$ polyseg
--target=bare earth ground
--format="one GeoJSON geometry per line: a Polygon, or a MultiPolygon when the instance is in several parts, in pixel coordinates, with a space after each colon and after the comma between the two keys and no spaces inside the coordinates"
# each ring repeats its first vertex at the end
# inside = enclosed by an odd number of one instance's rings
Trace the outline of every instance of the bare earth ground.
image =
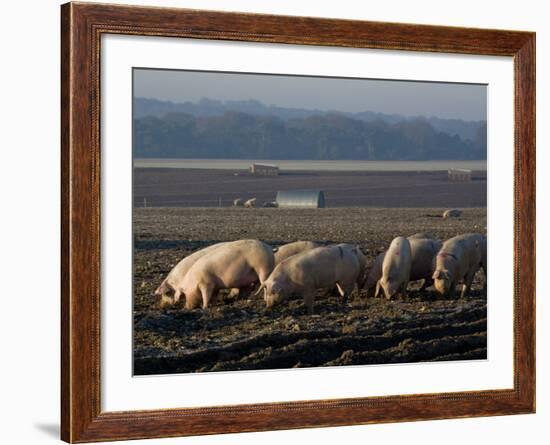
{"type": "Polygon", "coordinates": [[[486,208],[464,208],[463,217],[445,220],[439,217],[444,208],[337,208],[317,209],[165,208],[136,209],[134,213],[134,289],[134,371],[136,375],[301,367],[479,359],[487,358],[487,299],[481,292],[481,271],[475,278],[473,294],[465,300],[438,299],[432,291],[410,292],[407,300],[366,299],[364,291],[355,294],[346,306],[335,296],[318,291],[314,316],[307,316],[301,299],[289,301],[268,312],[261,297],[253,297],[230,300],[224,295],[209,311],[176,309],[161,310],[155,309],[152,293],[172,267],[183,257],[198,249],[216,242],[248,238],[258,238],[274,246],[297,240],[357,243],[371,262],[377,253],[386,247],[394,236],[427,231],[442,239],[472,231],[486,233],[486,208]]]}
{"type": "Polygon", "coordinates": [[[327,207],[486,207],[487,189],[486,172],[474,171],[471,182],[449,182],[447,171],[285,171],[275,177],[256,177],[243,170],[226,170],[135,168],[134,173],[134,207],[224,207],[231,206],[236,198],[248,199],[256,196],[258,204],[275,200],[277,191],[303,189],[324,190],[327,207]]]}

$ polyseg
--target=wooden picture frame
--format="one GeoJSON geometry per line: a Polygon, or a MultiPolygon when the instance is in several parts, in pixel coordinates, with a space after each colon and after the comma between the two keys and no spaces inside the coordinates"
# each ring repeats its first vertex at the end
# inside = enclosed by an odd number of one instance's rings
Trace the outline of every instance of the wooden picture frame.
{"type": "Polygon", "coordinates": [[[419,420],[533,413],[535,409],[535,33],[313,18],[95,4],[69,3],[61,7],[61,125],[62,272],[61,325],[61,438],[68,442],[84,442],[302,428],[419,420]],[[100,402],[100,125],[100,39],[103,34],[119,34],[364,48],[507,56],[513,56],[515,75],[514,290],[514,389],[273,403],[197,408],[120,412],[102,412],[100,402]]]}

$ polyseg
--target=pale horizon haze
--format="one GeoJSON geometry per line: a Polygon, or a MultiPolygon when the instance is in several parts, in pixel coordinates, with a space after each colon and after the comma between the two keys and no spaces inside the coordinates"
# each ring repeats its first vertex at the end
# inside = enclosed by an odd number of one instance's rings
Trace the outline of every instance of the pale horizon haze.
{"type": "Polygon", "coordinates": [[[365,111],[411,116],[421,116],[472,121],[487,120],[487,86],[480,84],[447,83],[414,81],[321,77],[243,73],[209,72],[134,68],[134,97],[140,97],[175,102],[197,102],[204,98],[222,101],[240,101],[253,100],[274,106],[328,111],[328,110],[354,113],[365,111]]]}

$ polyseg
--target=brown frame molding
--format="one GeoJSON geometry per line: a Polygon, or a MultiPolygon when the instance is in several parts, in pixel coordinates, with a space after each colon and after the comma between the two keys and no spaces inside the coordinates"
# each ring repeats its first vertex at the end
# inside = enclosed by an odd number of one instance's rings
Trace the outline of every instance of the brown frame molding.
{"type": "Polygon", "coordinates": [[[434,419],[533,413],[535,409],[535,33],[524,32],[282,16],[82,3],[68,3],[61,6],[61,199],[62,203],[61,286],[61,436],[67,443],[271,430],[434,419]],[[273,403],[220,407],[120,412],[101,412],[100,405],[100,145],[99,141],[100,85],[100,37],[106,33],[314,45],[510,56],[514,58],[515,76],[515,194],[514,281],[514,389],[503,390],[273,403]]]}

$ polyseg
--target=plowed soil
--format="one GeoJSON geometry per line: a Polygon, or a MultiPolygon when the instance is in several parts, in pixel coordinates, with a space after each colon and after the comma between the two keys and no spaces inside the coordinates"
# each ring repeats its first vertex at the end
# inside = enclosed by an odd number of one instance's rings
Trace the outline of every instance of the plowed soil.
{"type": "Polygon", "coordinates": [[[136,375],[288,368],[299,367],[401,363],[425,361],[487,359],[487,312],[486,297],[482,292],[482,271],[477,273],[472,294],[467,299],[442,299],[430,289],[420,292],[413,282],[408,297],[390,301],[380,298],[367,300],[365,291],[356,292],[346,305],[329,292],[318,291],[314,315],[307,315],[301,299],[294,299],[268,311],[260,297],[230,299],[224,292],[211,309],[187,311],[181,307],[159,310],[152,294],[168,272],[180,259],[198,249],[216,242],[248,238],[260,239],[274,246],[297,240],[313,240],[331,243],[345,242],[358,244],[370,261],[398,235],[407,236],[417,232],[430,232],[442,239],[472,231],[486,233],[486,208],[466,208],[462,217],[445,220],[440,218],[443,208],[356,208],[315,209],[170,208],[135,209],[134,216],[134,371],[136,375]]]}
{"type": "Polygon", "coordinates": [[[134,206],[142,207],[229,207],[237,197],[245,200],[256,197],[259,207],[262,203],[276,200],[277,191],[306,189],[324,191],[327,207],[387,207],[391,208],[404,207],[485,207],[487,203],[487,177],[485,171],[473,171],[472,181],[462,182],[449,181],[447,171],[286,171],[277,176],[271,177],[254,176],[245,171],[192,169],[183,169],[135,168],[134,173],[134,206]]]}

